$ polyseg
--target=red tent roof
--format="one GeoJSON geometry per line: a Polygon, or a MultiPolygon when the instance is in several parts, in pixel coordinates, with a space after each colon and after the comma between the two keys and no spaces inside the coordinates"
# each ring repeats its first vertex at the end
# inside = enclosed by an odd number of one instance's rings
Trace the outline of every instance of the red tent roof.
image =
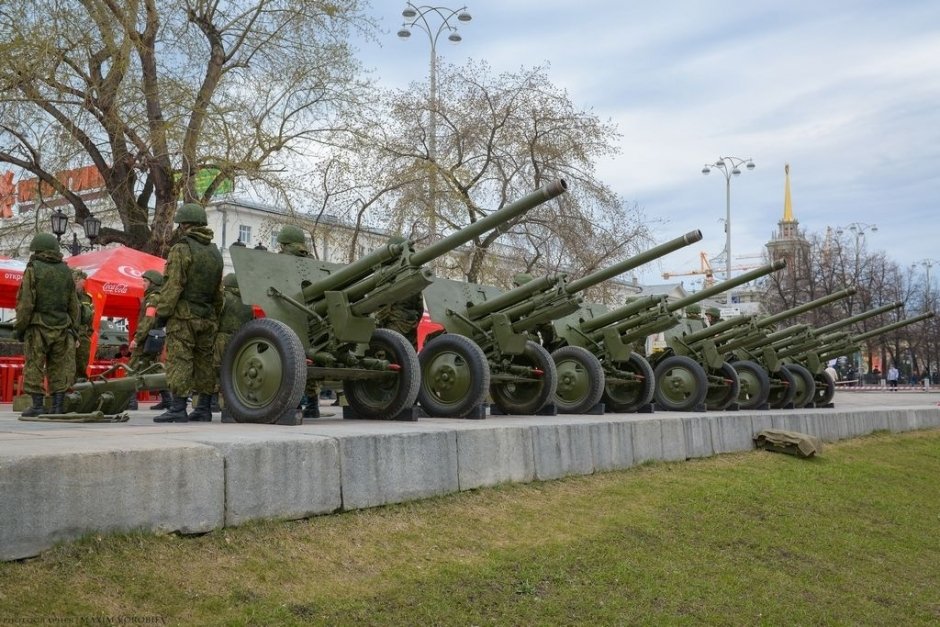
{"type": "Polygon", "coordinates": [[[25,262],[13,259],[5,258],[0,259],[0,307],[7,308],[15,308],[16,296],[17,291],[22,280],[22,276],[26,266],[25,262]]]}

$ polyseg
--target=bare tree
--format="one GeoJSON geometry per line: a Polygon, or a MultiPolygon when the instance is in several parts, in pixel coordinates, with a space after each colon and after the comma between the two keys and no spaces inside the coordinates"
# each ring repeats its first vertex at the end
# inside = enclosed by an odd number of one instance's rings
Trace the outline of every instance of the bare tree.
{"type": "Polygon", "coordinates": [[[309,152],[314,145],[344,126],[344,113],[358,102],[363,85],[354,79],[358,69],[346,39],[351,27],[369,33],[374,27],[359,0],[340,3],[312,0],[124,0],[59,0],[37,3],[30,0],[6,0],[0,8],[0,162],[30,173],[71,204],[80,223],[90,214],[85,201],[55,176],[60,169],[94,164],[120,216],[122,229],[102,229],[102,242],[114,241],[159,253],[165,250],[178,200],[205,202],[222,183],[233,180],[276,188],[285,186],[284,161],[309,152]],[[196,190],[197,173],[215,173],[204,189],[196,190]]]}

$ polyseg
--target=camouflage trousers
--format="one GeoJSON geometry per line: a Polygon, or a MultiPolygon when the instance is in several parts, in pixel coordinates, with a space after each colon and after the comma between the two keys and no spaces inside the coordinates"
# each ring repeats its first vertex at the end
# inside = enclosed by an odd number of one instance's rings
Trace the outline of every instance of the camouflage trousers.
{"type": "Polygon", "coordinates": [[[134,349],[128,362],[129,367],[136,372],[148,367],[154,363],[159,361],[160,356],[156,354],[143,352],[142,347],[138,345],[134,349]]]}
{"type": "Polygon", "coordinates": [[[44,394],[43,379],[47,380],[49,394],[66,391],[72,384],[76,369],[75,364],[75,340],[67,328],[51,329],[32,324],[27,328],[24,340],[24,349],[25,361],[23,374],[24,380],[24,391],[28,394],[44,394]]]}
{"type": "Polygon", "coordinates": [[[166,365],[168,387],[174,396],[185,397],[192,393],[212,394],[215,389],[217,375],[214,369],[214,345],[217,328],[216,320],[199,318],[184,319],[173,317],[167,322],[166,331],[167,360],[166,365]]]}
{"type": "Polygon", "coordinates": [[[213,358],[214,362],[213,369],[216,377],[214,390],[217,394],[220,390],[220,379],[222,360],[225,350],[233,334],[225,332],[218,332],[215,338],[213,353],[213,358]]]}
{"type": "Polygon", "coordinates": [[[91,335],[80,335],[77,347],[75,351],[75,378],[80,379],[87,378],[87,370],[90,358],[91,340],[91,335]]]}

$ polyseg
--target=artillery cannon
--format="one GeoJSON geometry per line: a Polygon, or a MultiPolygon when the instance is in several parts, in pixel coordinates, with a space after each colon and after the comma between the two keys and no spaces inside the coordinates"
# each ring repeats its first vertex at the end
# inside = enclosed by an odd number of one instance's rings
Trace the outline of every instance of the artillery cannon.
{"type": "Polygon", "coordinates": [[[552,346],[553,352],[532,339],[541,336],[544,341],[551,322],[577,311],[581,305],[581,291],[701,239],[700,231],[694,231],[579,279],[569,281],[566,275],[555,274],[527,281],[505,293],[497,288],[437,278],[424,292],[431,319],[442,325],[445,332],[431,338],[419,354],[422,370],[422,381],[419,402],[426,411],[437,416],[466,416],[483,402],[487,389],[485,381],[489,379],[489,391],[498,409],[507,414],[528,414],[538,412],[552,400],[561,413],[584,413],[598,404],[605,386],[605,372],[597,357],[580,346],[552,346]]]}
{"type": "Polygon", "coordinates": [[[281,422],[293,424],[294,411],[300,401],[308,378],[343,388],[351,411],[364,418],[393,418],[414,405],[419,390],[420,371],[414,346],[400,333],[379,327],[371,314],[385,307],[416,297],[432,280],[433,274],[424,265],[487,231],[502,226],[529,210],[565,192],[568,184],[559,179],[419,251],[411,241],[390,242],[349,265],[332,264],[307,257],[299,257],[234,246],[230,250],[244,303],[261,310],[264,317],[247,322],[233,336],[224,354],[220,376],[222,395],[234,419],[239,422],[281,422]]]}
{"type": "Polygon", "coordinates": [[[690,409],[703,403],[707,392],[708,378],[701,366],[687,356],[669,353],[655,356],[657,367],[656,372],[642,353],[641,343],[650,335],[666,331],[679,324],[680,320],[675,312],[689,305],[783,267],[782,262],[731,279],[672,303],[667,303],[664,296],[643,296],[613,310],[601,304],[586,304],[576,313],[552,323],[547,343],[551,346],[579,346],[594,354],[604,366],[606,381],[602,399],[607,409],[618,412],[637,412],[656,398],[657,404],[667,409],[690,409]]]}

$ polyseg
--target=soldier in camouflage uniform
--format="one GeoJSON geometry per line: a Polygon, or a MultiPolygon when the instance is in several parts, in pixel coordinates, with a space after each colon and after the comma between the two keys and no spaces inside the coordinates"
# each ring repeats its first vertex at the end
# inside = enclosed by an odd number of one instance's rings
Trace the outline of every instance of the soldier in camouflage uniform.
{"type": "Polygon", "coordinates": [[[87,274],[78,268],[72,270],[76,293],[80,308],[80,316],[78,334],[78,344],[75,357],[75,380],[85,380],[87,376],[87,369],[90,358],[91,340],[93,332],[93,299],[84,289],[87,274]]]}
{"type": "Polygon", "coordinates": [[[30,245],[31,255],[17,293],[15,330],[19,339],[24,340],[24,390],[32,399],[32,405],[21,414],[25,417],[37,416],[44,413],[43,378],[47,380],[52,399],[52,413],[63,413],[64,393],[73,381],[75,373],[75,350],[80,318],[80,308],[72,275],[62,258],[57,239],[47,232],[35,235],[30,245]]]}
{"type": "Polygon", "coordinates": [[[175,220],[178,224],[176,242],[171,248],[167,258],[164,281],[157,304],[156,328],[165,326],[167,335],[167,382],[173,396],[169,410],[154,418],[155,422],[211,421],[211,396],[215,387],[215,375],[213,369],[213,350],[218,317],[222,307],[222,295],[220,287],[223,265],[222,255],[212,240],[213,232],[208,228],[205,210],[199,204],[187,203],[177,210],[175,220]],[[194,392],[200,395],[191,415],[186,412],[187,396],[194,392]]]}
{"type": "MultiPolygon", "coordinates": [[[[132,353],[128,365],[135,371],[147,368],[160,359],[163,345],[155,352],[147,352],[147,341],[150,331],[155,328],[156,312],[160,288],[163,283],[163,275],[155,270],[146,270],[142,276],[145,286],[145,293],[140,305],[136,331],[131,343],[132,353]]],[[[168,410],[172,401],[169,390],[159,390],[161,400],[149,409],[154,410],[168,410]]]]}
{"type": "MultiPolygon", "coordinates": [[[[223,276],[222,283],[224,302],[214,346],[214,360],[216,377],[216,394],[219,390],[219,374],[221,369],[222,359],[226,348],[233,334],[244,324],[253,319],[254,315],[251,306],[245,305],[242,301],[236,276],[232,273],[223,276]]],[[[223,406],[222,411],[223,421],[227,418],[228,411],[223,406]]]]}
{"type": "MultiPolygon", "coordinates": [[[[277,241],[280,247],[279,253],[303,257],[308,257],[309,253],[305,245],[305,236],[301,229],[292,225],[285,225],[278,234],[277,241]]],[[[307,403],[304,407],[302,417],[307,418],[319,418],[319,384],[314,380],[308,378],[305,387],[305,394],[307,398],[307,403]]]]}
{"type": "Polygon", "coordinates": [[[721,321],[721,313],[719,308],[713,306],[707,308],[705,314],[709,326],[716,324],[721,321]]]}

